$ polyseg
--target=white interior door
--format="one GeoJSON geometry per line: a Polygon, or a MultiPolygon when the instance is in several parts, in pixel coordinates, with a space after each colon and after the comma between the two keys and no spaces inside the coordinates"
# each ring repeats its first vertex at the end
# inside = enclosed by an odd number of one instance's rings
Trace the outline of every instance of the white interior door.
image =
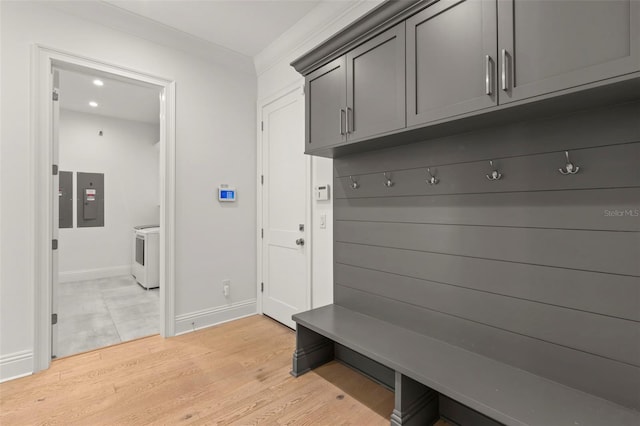
{"type": "MultiPolygon", "coordinates": [[[[53,315],[52,321],[51,340],[51,358],[57,357],[58,335],[57,315],[58,311],[58,250],[54,246],[52,250],[51,275],[52,290],[51,297],[51,311],[53,315]]],[[[51,134],[52,145],[51,149],[52,155],[52,163],[57,170],[59,162],[59,142],[58,138],[59,128],[59,72],[56,70],[52,70],[52,111],[51,134]]],[[[60,194],[59,185],[59,172],[56,170],[52,177],[52,230],[52,240],[58,242],[59,226],[59,198],[60,194]]]]}
{"type": "Polygon", "coordinates": [[[294,329],[295,325],[290,316],[310,308],[310,284],[307,272],[307,255],[309,248],[306,236],[310,235],[306,224],[307,212],[307,183],[308,161],[303,153],[304,141],[304,96],[301,90],[296,90],[262,107],[263,130],[262,135],[262,170],[264,178],[262,186],[262,221],[263,227],[262,250],[262,276],[263,280],[262,305],[263,313],[294,329]]]}

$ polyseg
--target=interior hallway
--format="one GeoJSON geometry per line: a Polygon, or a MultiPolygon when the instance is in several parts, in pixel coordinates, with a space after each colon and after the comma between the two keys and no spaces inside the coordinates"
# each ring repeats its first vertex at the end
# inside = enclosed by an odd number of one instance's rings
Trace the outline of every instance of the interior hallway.
{"type": "Polygon", "coordinates": [[[51,368],[31,376],[0,384],[0,424],[67,424],[102,425],[125,424],[229,424],[388,425],[394,398],[393,393],[343,365],[333,362],[295,379],[289,373],[296,335],[291,330],[265,317],[253,316],[169,339],[154,336],[54,361],[51,368]]]}

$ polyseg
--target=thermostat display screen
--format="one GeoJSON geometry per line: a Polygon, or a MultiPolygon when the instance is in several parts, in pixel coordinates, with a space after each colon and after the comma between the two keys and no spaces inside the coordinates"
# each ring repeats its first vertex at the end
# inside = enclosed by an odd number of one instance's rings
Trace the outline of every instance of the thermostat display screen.
{"type": "Polygon", "coordinates": [[[218,200],[222,202],[222,201],[227,202],[232,202],[236,201],[236,189],[232,188],[227,185],[221,185],[218,189],[218,200]]]}

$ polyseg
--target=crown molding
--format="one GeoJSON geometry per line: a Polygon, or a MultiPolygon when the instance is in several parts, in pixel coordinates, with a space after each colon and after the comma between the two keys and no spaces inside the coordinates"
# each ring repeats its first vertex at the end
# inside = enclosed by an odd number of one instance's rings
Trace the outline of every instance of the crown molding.
{"type": "Polygon", "coordinates": [[[325,64],[343,55],[368,39],[396,25],[426,7],[436,0],[387,0],[353,22],[349,25],[292,62],[291,64],[300,74],[305,75],[325,64]]]}
{"type": "Polygon", "coordinates": [[[254,57],[256,74],[260,76],[282,62],[288,63],[296,57],[309,50],[319,43],[335,34],[380,4],[384,0],[356,0],[347,2],[323,1],[287,31],[254,57]]]}

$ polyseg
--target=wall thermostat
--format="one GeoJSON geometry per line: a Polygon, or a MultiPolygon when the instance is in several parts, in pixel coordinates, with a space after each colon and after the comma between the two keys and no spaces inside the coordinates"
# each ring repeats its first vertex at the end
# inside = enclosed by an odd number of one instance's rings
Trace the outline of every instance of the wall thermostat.
{"type": "Polygon", "coordinates": [[[236,189],[225,184],[223,184],[218,187],[218,200],[222,202],[232,202],[236,201],[236,189]]]}
{"type": "Polygon", "coordinates": [[[330,186],[327,184],[323,185],[320,185],[315,187],[315,192],[316,196],[315,197],[317,201],[324,201],[329,200],[330,194],[330,186]]]}

